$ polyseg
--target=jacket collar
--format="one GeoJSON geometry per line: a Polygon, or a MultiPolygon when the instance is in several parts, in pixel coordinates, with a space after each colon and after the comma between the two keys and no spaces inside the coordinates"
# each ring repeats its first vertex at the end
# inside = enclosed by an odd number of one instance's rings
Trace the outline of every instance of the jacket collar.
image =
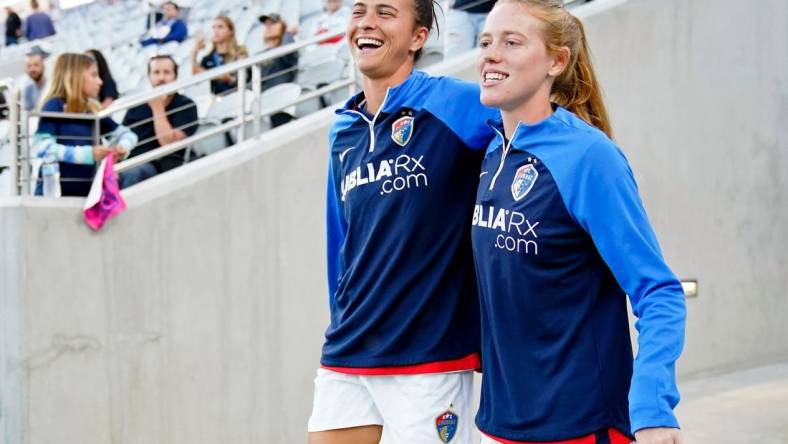
{"type": "MultiPolygon", "coordinates": [[[[427,74],[417,70],[413,70],[405,81],[397,86],[388,88],[384,101],[378,113],[392,113],[397,111],[403,107],[407,107],[415,109],[420,108],[417,101],[418,97],[417,93],[419,89],[423,87],[424,83],[428,78],[427,74]]],[[[336,109],[336,114],[361,113],[360,108],[366,100],[363,91],[349,99],[342,108],[336,109]]]]}
{"type": "MultiPolygon", "coordinates": [[[[535,141],[537,136],[554,133],[558,129],[566,126],[572,115],[569,111],[556,104],[552,104],[554,111],[550,116],[543,120],[533,124],[527,124],[523,122],[519,122],[514,132],[513,137],[510,143],[510,148],[521,149],[526,149],[527,146],[535,141]]],[[[504,145],[508,142],[505,135],[502,117],[495,119],[487,119],[487,125],[496,132],[495,144],[493,148],[504,145]]]]}

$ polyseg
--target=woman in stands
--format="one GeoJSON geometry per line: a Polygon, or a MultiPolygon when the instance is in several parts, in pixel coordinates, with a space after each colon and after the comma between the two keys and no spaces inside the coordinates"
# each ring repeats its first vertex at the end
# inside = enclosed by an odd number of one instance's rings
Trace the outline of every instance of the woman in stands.
{"type": "MultiPolygon", "coordinates": [[[[59,163],[60,185],[62,196],[87,196],[95,171],[95,165],[108,155],[114,155],[118,158],[125,158],[138,141],[136,135],[127,128],[119,125],[109,118],[104,118],[99,121],[100,137],[111,141],[107,144],[94,144],[95,119],[64,118],[43,116],[40,120],[33,142],[33,153],[45,162],[55,162],[59,163]]],[[[63,53],[56,60],[49,89],[42,101],[42,112],[55,113],[96,114],[100,109],[100,104],[93,98],[97,97],[102,85],[96,60],[86,54],[63,53]]],[[[37,196],[42,194],[42,184],[39,179],[36,190],[37,196]]]]}
{"type": "Polygon", "coordinates": [[[118,99],[119,95],[116,84],[110,70],[107,62],[102,53],[96,49],[91,49],[85,52],[96,60],[99,74],[102,84],[101,88],[97,97],[102,109],[105,109],[111,105],[114,101],[118,99]]]}
{"type": "MultiPolygon", "coordinates": [[[[209,53],[202,58],[198,65],[197,60],[198,53],[205,48],[205,42],[202,36],[198,36],[192,54],[192,71],[194,75],[247,57],[247,51],[245,47],[237,42],[235,34],[235,26],[231,19],[225,16],[218,16],[213,20],[212,31],[212,45],[209,53]]],[[[236,90],[237,79],[235,74],[228,74],[222,77],[211,80],[211,92],[216,95],[226,94],[236,90]]]]}
{"type": "Polygon", "coordinates": [[[479,103],[478,85],[447,78],[430,76],[413,70],[434,22],[435,4],[434,0],[355,0],[347,29],[348,44],[362,77],[363,92],[351,98],[338,113],[331,131],[327,205],[329,302],[331,315],[315,385],[314,405],[308,428],[310,444],[349,443],[469,443],[473,429],[472,372],[479,366],[479,308],[469,239],[470,221],[480,162],[492,134],[483,119],[498,114],[479,103]]]}
{"type": "Polygon", "coordinates": [[[485,435],[484,442],[516,443],[553,442],[568,444],[629,443],[633,434],[639,444],[675,444],[683,442],[673,410],[679,399],[675,378],[675,365],[683,346],[686,311],[682,286],[665,263],[639,196],[633,175],[621,150],[610,139],[612,131],[591,62],[582,22],[564,8],[561,0],[499,0],[489,16],[480,39],[481,102],[501,109],[500,118],[492,125],[499,134],[491,143],[484,159],[472,222],[473,248],[481,297],[483,377],[481,405],[475,422],[485,435]],[[626,304],[627,294],[638,319],[639,351],[633,365],[626,304]]]}

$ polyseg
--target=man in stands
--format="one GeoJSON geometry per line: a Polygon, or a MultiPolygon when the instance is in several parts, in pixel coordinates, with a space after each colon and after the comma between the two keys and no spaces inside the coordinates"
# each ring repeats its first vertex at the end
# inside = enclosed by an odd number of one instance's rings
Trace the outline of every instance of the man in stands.
{"type": "MultiPolygon", "coordinates": [[[[309,38],[322,34],[338,30],[344,30],[350,15],[350,9],[343,5],[342,0],[324,0],[324,11],[318,19],[313,29],[311,29],[306,37],[309,38]]],[[[320,44],[334,44],[343,42],[344,36],[342,35],[320,42],[320,44]]]]}
{"type": "Polygon", "coordinates": [[[34,46],[26,55],[26,65],[25,69],[27,76],[22,86],[22,92],[21,96],[22,102],[22,108],[27,111],[31,111],[38,108],[40,99],[46,90],[47,82],[44,74],[45,70],[44,61],[49,54],[38,46],[34,46]]]}
{"type": "MultiPolygon", "coordinates": [[[[294,52],[275,59],[271,61],[263,67],[262,76],[263,78],[262,89],[265,90],[279,84],[291,82],[295,80],[298,61],[298,53],[294,52]]],[[[286,31],[287,25],[279,14],[261,15],[259,19],[265,26],[264,38],[265,52],[294,42],[294,38],[292,34],[286,31]]]]}
{"type": "Polygon", "coordinates": [[[32,14],[28,16],[25,22],[25,32],[26,38],[30,41],[48,37],[54,35],[56,32],[52,21],[47,13],[39,11],[38,0],[31,0],[31,4],[32,14]]]}
{"type": "MultiPolygon", "coordinates": [[[[129,109],[124,118],[123,125],[128,127],[139,137],[139,145],[133,150],[132,157],[184,139],[196,133],[198,125],[198,115],[195,103],[188,97],[176,93],[171,95],[159,97],[145,104],[129,109]]],[[[161,173],[177,167],[185,163],[185,149],[129,170],[120,174],[120,184],[123,189],[161,173]]],[[[178,65],[170,55],[157,55],[150,59],[148,66],[149,79],[153,88],[177,81],[178,65]]]]}
{"type": "Polygon", "coordinates": [[[18,43],[18,39],[22,36],[22,22],[18,14],[9,6],[6,6],[6,26],[5,30],[6,46],[10,46],[18,43]]]}
{"type": "Polygon", "coordinates": [[[181,42],[186,39],[188,32],[187,26],[183,20],[179,19],[179,7],[174,1],[167,1],[161,7],[161,11],[163,16],[161,20],[145,34],[140,42],[142,46],[159,45],[167,43],[172,41],[181,42]]]}
{"type": "Polygon", "coordinates": [[[448,38],[446,39],[445,50],[446,57],[450,57],[458,55],[468,51],[476,47],[487,15],[495,4],[495,0],[456,0],[449,11],[447,19],[448,38]]]}
{"type": "MultiPolygon", "coordinates": [[[[262,68],[262,82],[261,89],[264,91],[274,86],[285,83],[294,82],[297,74],[298,58],[298,52],[293,52],[277,58],[266,63],[262,68]]],[[[264,24],[265,28],[264,36],[265,52],[294,42],[295,41],[291,33],[287,32],[287,25],[279,14],[271,14],[259,16],[259,20],[264,24]]],[[[275,127],[286,123],[292,119],[291,115],[281,112],[271,115],[272,126],[275,127]]]]}
{"type": "Polygon", "coordinates": [[[3,91],[0,91],[0,120],[4,120],[8,118],[9,112],[8,105],[3,91]]]}

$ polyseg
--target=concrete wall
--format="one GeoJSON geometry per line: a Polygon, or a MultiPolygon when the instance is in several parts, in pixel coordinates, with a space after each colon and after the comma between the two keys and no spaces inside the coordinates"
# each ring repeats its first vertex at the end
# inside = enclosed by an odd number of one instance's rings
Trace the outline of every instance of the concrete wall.
{"type": "MultiPolygon", "coordinates": [[[[0,372],[0,434],[3,444],[64,442],[97,443],[302,443],[323,332],[327,322],[323,224],[327,129],[333,113],[325,111],[264,135],[261,140],[224,151],[125,191],[129,209],[95,234],[80,221],[81,200],[0,199],[0,372]]],[[[584,16],[620,144],[629,156],[639,180],[641,192],[670,263],[681,277],[700,279],[700,298],[689,301],[688,345],[680,366],[682,374],[749,365],[788,356],[786,240],[779,228],[788,225],[786,137],[788,73],[788,5],[782,0],[763,0],[757,9],[734,0],[597,0],[577,11],[584,16]]],[[[442,68],[475,79],[473,54],[442,68]]]]}
{"type": "Polygon", "coordinates": [[[100,443],[288,443],[302,437],[328,309],[324,275],[323,206],[318,196],[325,192],[325,124],[331,119],[327,113],[300,122],[283,133],[270,132],[258,146],[230,150],[140,186],[126,193],[129,210],[97,234],[91,233],[80,219],[81,200],[63,198],[55,208],[40,199],[28,199],[2,209],[4,241],[25,252],[4,255],[4,264],[20,261],[16,277],[21,288],[3,288],[2,301],[10,316],[18,316],[18,329],[4,322],[3,329],[9,351],[3,365],[4,443],[63,442],[100,443]],[[24,440],[19,441],[19,426],[4,414],[21,410],[24,440]],[[22,396],[4,391],[22,384],[22,396]]]}
{"type": "Polygon", "coordinates": [[[679,367],[683,374],[750,365],[788,357],[788,304],[784,295],[788,284],[788,242],[782,228],[788,225],[788,76],[788,2],[777,0],[753,2],[726,0],[640,0],[632,1],[595,1],[582,8],[600,79],[605,89],[617,139],[632,163],[647,208],[669,262],[680,277],[699,279],[699,299],[689,300],[686,350],[679,367]]]}

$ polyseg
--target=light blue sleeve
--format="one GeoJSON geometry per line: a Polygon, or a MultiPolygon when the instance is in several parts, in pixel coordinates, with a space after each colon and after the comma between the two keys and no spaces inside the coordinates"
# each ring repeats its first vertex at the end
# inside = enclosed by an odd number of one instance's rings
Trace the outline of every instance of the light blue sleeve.
{"type": "Polygon", "coordinates": [[[343,271],[341,252],[346,236],[348,228],[341,205],[340,192],[336,187],[334,179],[334,158],[332,151],[338,133],[343,127],[347,127],[349,123],[347,117],[341,117],[333,124],[329,137],[329,152],[326,209],[327,249],[327,270],[329,294],[329,303],[333,304],[334,296],[338,288],[339,278],[343,271]]]}
{"type": "Polygon", "coordinates": [[[27,111],[33,111],[36,107],[33,88],[30,84],[26,84],[22,92],[22,108],[27,111]]]}
{"type": "Polygon", "coordinates": [[[46,161],[56,161],[75,164],[90,165],[95,163],[93,155],[93,147],[89,145],[65,145],[58,143],[54,135],[48,133],[37,131],[33,136],[32,150],[35,156],[46,161]]]}
{"type": "Polygon", "coordinates": [[[127,127],[122,125],[117,125],[113,131],[105,136],[106,138],[110,140],[112,145],[120,145],[126,152],[124,159],[128,158],[133,149],[135,148],[138,141],[138,136],[131,130],[127,127]]]}
{"type": "Polygon", "coordinates": [[[578,163],[564,171],[559,167],[554,175],[568,208],[575,219],[591,236],[597,249],[621,287],[629,296],[637,322],[639,351],[635,360],[629,396],[629,404],[632,432],[651,427],[680,427],[673,411],[680,399],[675,376],[675,364],[683,349],[686,313],[685,298],[680,282],[666,264],[641,200],[633,174],[623,153],[608,138],[597,142],[588,148],[578,163]]]}
{"type": "Polygon", "coordinates": [[[501,114],[498,110],[482,105],[480,101],[480,89],[478,84],[467,82],[449,77],[442,77],[437,79],[437,85],[433,89],[424,105],[427,110],[444,123],[467,145],[474,150],[482,150],[487,148],[489,142],[494,136],[494,131],[488,126],[487,121],[499,119],[501,114]]]}

